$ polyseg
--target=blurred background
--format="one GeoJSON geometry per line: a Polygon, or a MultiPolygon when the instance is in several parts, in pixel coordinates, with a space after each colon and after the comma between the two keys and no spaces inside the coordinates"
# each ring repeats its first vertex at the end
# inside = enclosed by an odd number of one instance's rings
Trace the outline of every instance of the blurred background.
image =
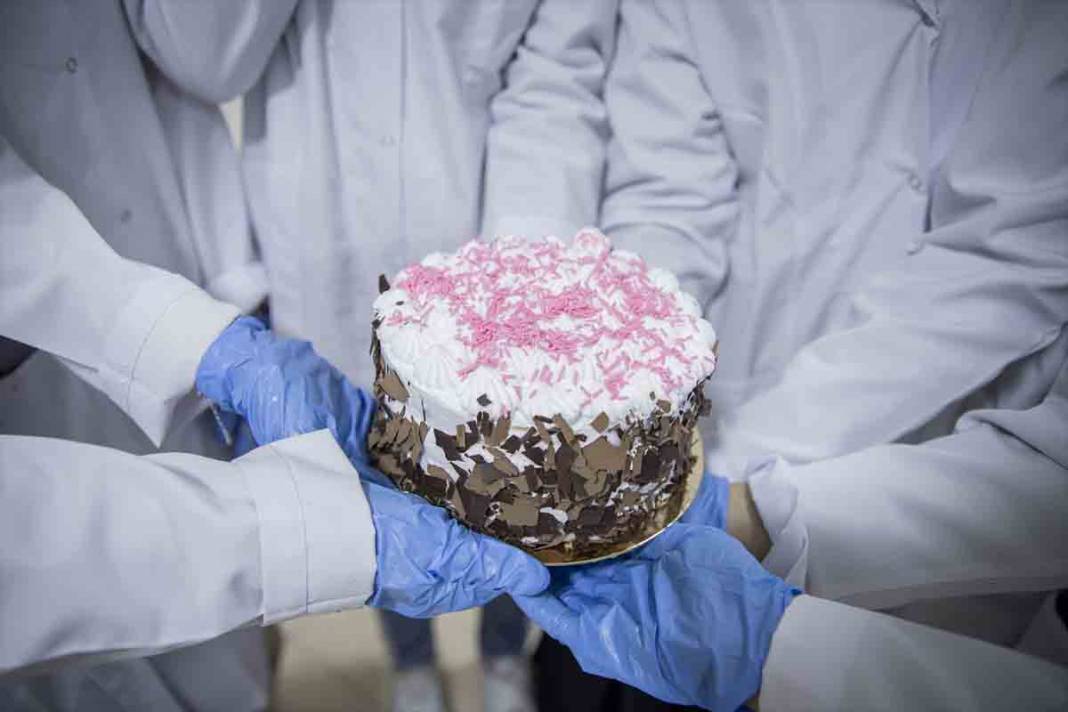
{"type": "MultiPolygon", "coordinates": [[[[287,622],[279,626],[283,640],[275,684],[273,709],[277,712],[329,712],[358,709],[371,711],[386,710],[391,687],[389,657],[379,626],[378,617],[370,609],[327,615],[313,616],[287,622]]],[[[481,671],[477,648],[478,610],[471,610],[437,617],[433,622],[438,662],[443,675],[450,709],[456,712],[481,709],[481,671]]],[[[532,630],[527,639],[527,650],[532,651],[541,635],[539,631],[532,630]]]]}

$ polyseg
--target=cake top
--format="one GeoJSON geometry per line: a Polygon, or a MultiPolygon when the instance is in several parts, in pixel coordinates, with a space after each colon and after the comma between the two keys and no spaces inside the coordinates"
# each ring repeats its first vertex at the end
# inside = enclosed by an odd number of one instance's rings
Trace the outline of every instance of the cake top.
{"type": "Polygon", "coordinates": [[[397,274],[392,287],[380,294],[374,306],[382,352],[399,378],[463,420],[481,410],[496,418],[508,414],[514,426],[528,426],[534,417],[559,415],[574,425],[594,420],[602,412],[613,421],[649,415],[664,400],[675,410],[715,367],[715,331],[701,316],[697,301],[680,290],[675,276],[662,269],[650,269],[638,255],[612,248],[609,239],[596,230],[585,229],[569,245],[551,236],[537,242],[510,236],[491,242],[470,241],[453,254],[432,254],[397,274]]]}

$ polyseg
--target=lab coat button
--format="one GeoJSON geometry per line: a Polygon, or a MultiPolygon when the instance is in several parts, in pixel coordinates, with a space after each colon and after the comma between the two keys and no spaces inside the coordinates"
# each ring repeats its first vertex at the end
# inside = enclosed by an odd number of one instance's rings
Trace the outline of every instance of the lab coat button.
{"type": "Polygon", "coordinates": [[[124,209],[120,214],[120,219],[121,223],[129,223],[132,217],[132,211],[128,209],[124,209]]]}
{"type": "Polygon", "coordinates": [[[923,248],[923,244],[918,240],[911,240],[906,246],[906,252],[910,255],[914,255],[920,252],[923,248]]]}
{"type": "Polygon", "coordinates": [[[909,175],[908,182],[909,187],[913,190],[917,192],[921,192],[923,190],[924,186],[922,179],[914,173],[909,175]]]}
{"type": "Polygon", "coordinates": [[[68,72],[72,74],[76,73],[78,68],[78,63],[75,57],[68,57],[65,63],[65,67],[68,72]]]}

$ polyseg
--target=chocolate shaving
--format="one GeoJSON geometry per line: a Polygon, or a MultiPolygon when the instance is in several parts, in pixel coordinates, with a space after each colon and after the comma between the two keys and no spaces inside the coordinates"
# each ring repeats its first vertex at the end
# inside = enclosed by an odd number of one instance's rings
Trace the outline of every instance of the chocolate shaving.
{"type": "Polygon", "coordinates": [[[526,526],[534,526],[538,524],[539,518],[539,501],[535,498],[521,495],[516,497],[512,504],[500,503],[501,513],[501,518],[511,525],[526,526]]]}
{"type": "Polygon", "coordinates": [[[497,453],[493,453],[493,466],[506,474],[513,477],[519,474],[518,468],[502,453],[497,453]]]}
{"type": "Polygon", "coordinates": [[[623,470],[626,464],[626,452],[622,447],[613,445],[604,437],[600,437],[582,448],[582,452],[590,467],[596,470],[603,470],[616,471],[623,470]]]}
{"type": "Polygon", "coordinates": [[[660,467],[660,459],[658,454],[655,450],[651,450],[644,453],[638,478],[640,482],[644,483],[653,481],[659,473],[660,467]]]}
{"type": "Polygon", "coordinates": [[[490,444],[495,446],[501,444],[507,436],[511,426],[511,419],[509,415],[505,415],[497,420],[490,435],[489,440],[490,444]]]}
{"type": "Polygon", "coordinates": [[[378,277],[378,288],[379,294],[386,292],[390,289],[390,284],[388,280],[384,274],[380,274],[378,277]]]}
{"type": "Polygon", "coordinates": [[[514,435],[510,435],[501,445],[502,449],[503,449],[510,454],[516,454],[521,446],[521,442],[520,438],[514,435]]]}
{"type": "Polygon", "coordinates": [[[409,399],[409,392],[395,372],[388,370],[378,380],[378,384],[385,393],[395,400],[405,402],[409,399]]]}
{"type": "Polygon", "coordinates": [[[432,477],[421,477],[419,485],[419,490],[426,496],[433,498],[444,498],[448,490],[449,484],[448,480],[442,480],[432,477]]]}
{"type": "Polygon", "coordinates": [[[431,477],[447,481],[450,481],[451,479],[447,471],[440,467],[432,464],[429,464],[426,468],[426,474],[431,477]]]}
{"type": "Polygon", "coordinates": [[[456,443],[455,438],[435,428],[434,433],[435,442],[444,452],[447,460],[452,461],[457,461],[463,459],[456,447],[456,443]]]}
{"type": "Polygon", "coordinates": [[[574,442],[575,438],[574,432],[568,423],[558,414],[553,417],[553,422],[559,429],[563,437],[566,442],[574,442]]]}
{"type": "Polygon", "coordinates": [[[560,444],[556,451],[555,460],[555,466],[558,472],[571,472],[571,468],[572,464],[575,460],[576,455],[574,450],[566,442],[560,444]]]}
{"type": "Polygon", "coordinates": [[[491,401],[486,394],[481,394],[476,400],[478,404],[482,406],[482,407],[486,407],[490,405],[491,401]]]}
{"type": "Polygon", "coordinates": [[[590,526],[600,524],[604,516],[605,512],[604,508],[598,507],[590,506],[582,509],[578,516],[578,523],[583,526],[590,526]]]}
{"type": "Polygon", "coordinates": [[[603,411],[597,416],[595,417],[591,423],[592,426],[597,432],[602,433],[607,429],[610,422],[608,417],[603,411]]]}

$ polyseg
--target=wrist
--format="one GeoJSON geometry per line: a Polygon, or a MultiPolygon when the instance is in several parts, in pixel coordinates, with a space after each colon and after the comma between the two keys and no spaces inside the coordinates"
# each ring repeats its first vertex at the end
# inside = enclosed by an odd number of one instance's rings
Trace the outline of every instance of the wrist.
{"type": "Polygon", "coordinates": [[[730,486],[727,514],[726,531],[741,542],[756,559],[761,560],[766,556],[771,547],[771,540],[764,526],[748,484],[743,482],[734,482],[730,486]]]}

